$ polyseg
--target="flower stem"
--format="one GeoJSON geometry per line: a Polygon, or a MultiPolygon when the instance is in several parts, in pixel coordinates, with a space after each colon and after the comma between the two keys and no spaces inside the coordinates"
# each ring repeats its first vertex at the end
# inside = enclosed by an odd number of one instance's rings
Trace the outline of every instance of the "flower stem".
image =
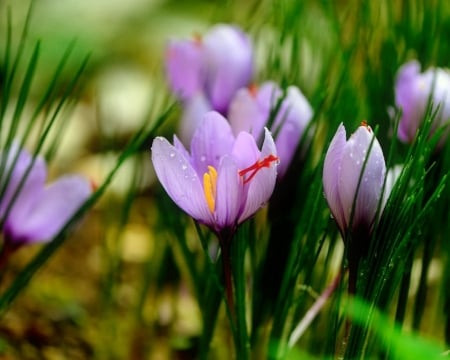
{"type": "Polygon", "coordinates": [[[291,349],[300,338],[311,323],[318,314],[327,301],[331,296],[339,285],[341,278],[341,272],[340,270],[333,280],[318,298],[312,306],[307,312],[290,336],[288,345],[291,349]]]}
{"type": "Polygon", "coordinates": [[[222,252],[222,260],[224,276],[225,287],[225,291],[227,304],[231,313],[233,321],[235,320],[235,316],[234,295],[233,290],[232,271],[231,264],[230,247],[229,243],[221,246],[222,252]]]}

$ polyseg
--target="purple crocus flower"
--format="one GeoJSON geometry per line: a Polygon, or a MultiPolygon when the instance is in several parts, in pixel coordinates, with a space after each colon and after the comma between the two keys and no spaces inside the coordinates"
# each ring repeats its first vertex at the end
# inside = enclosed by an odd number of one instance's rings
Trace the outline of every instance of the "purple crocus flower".
{"type": "Polygon", "coordinates": [[[365,124],[361,125],[347,141],[345,127],[341,124],[331,142],[325,158],[323,173],[323,182],[326,199],[333,215],[344,237],[351,224],[354,233],[369,235],[373,225],[382,194],[386,170],[385,162],[382,150],[370,127],[365,124]],[[364,171],[361,176],[364,167],[364,171]]]}
{"type": "MultiPolygon", "coordinates": [[[[279,158],[280,157],[279,176],[283,176],[286,172],[294,155],[305,130],[313,115],[313,111],[307,100],[297,87],[291,86],[286,89],[286,95],[282,102],[270,129],[274,135],[279,158]]],[[[237,93],[230,106],[228,118],[236,135],[241,131],[247,131],[252,133],[257,141],[261,136],[264,128],[269,120],[272,111],[277,105],[283,95],[283,93],[279,86],[273,82],[266,82],[260,87],[242,88],[237,93]]]]}
{"type": "Polygon", "coordinates": [[[191,40],[173,40],[169,42],[166,53],[166,71],[171,90],[182,100],[184,108],[190,108],[184,116],[184,120],[188,124],[184,124],[181,133],[181,138],[185,143],[189,143],[193,132],[198,122],[196,119],[202,118],[205,111],[215,110],[226,116],[229,104],[235,93],[240,88],[248,85],[251,79],[253,70],[253,51],[251,43],[246,34],[236,26],[221,24],[215,26],[202,37],[197,37],[191,40]],[[191,102],[195,102],[194,106],[191,102]]]}
{"type": "Polygon", "coordinates": [[[414,60],[405,64],[398,70],[395,87],[395,98],[396,106],[402,110],[402,115],[398,129],[398,138],[404,142],[412,142],[414,139],[418,130],[424,119],[429,101],[431,101],[433,108],[433,113],[439,107],[431,129],[433,131],[444,124],[448,124],[450,117],[450,75],[449,71],[438,68],[431,68],[420,74],[420,64],[414,60]]]}
{"type": "Polygon", "coordinates": [[[48,241],[54,237],[70,219],[92,192],[92,187],[89,181],[80,176],[64,176],[47,186],[45,184],[47,177],[47,171],[46,164],[43,158],[38,156],[34,160],[31,154],[14,143],[8,150],[0,154],[0,162],[3,168],[0,175],[0,189],[1,193],[0,208],[0,216],[5,243],[11,248],[16,248],[23,244],[48,241]]]}
{"type": "Polygon", "coordinates": [[[179,207],[196,220],[208,226],[219,235],[224,231],[233,232],[237,225],[249,218],[258,210],[267,203],[273,191],[276,180],[278,159],[274,142],[270,132],[266,129],[262,147],[260,151],[252,135],[246,132],[241,132],[235,137],[227,120],[217,112],[211,111],[206,114],[202,122],[193,136],[189,153],[175,135],[173,146],[169,141],[162,137],[155,138],[152,145],[152,160],[157,175],[162,185],[168,194],[179,207]]]}

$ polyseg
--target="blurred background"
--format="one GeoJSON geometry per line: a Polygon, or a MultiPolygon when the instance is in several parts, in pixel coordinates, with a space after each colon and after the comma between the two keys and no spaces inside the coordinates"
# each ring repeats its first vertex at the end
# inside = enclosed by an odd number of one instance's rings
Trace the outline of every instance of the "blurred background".
{"type": "MultiPolygon", "coordinates": [[[[134,134],[151,123],[175,101],[168,91],[164,67],[165,44],[170,37],[187,38],[205,31],[217,22],[235,23],[250,33],[255,46],[256,80],[270,79],[299,86],[315,108],[323,103],[324,93],[333,92],[333,85],[342,80],[340,68],[350,69],[343,91],[345,99],[334,121],[350,116],[349,122],[356,125],[365,118],[375,119],[388,130],[379,133],[380,142],[387,144],[392,134],[387,106],[393,102],[393,83],[398,65],[409,57],[417,57],[426,65],[448,66],[449,44],[435,45],[450,32],[449,6],[442,7],[441,20],[430,19],[427,24],[423,16],[425,3],[414,1],[415,6],[405,7],[403,2],[377,7],[363,17],[352,1],[338,1],[333,7],[334,19],[324,10],[330,7],[327,1],[264,1],[236,2],[232,1],[96,0],[37,0],[32,3],[23,59],[30,57],[36,42],[40,40],[39,61],[22,119],[26,119],[51,80],[58,63],[67,49],[72,49],[66,68],[58,80],[62,92],[88,55],[88,63],[80,79],[80,86],[64,116],[63,127],[53,127],[52,137],[59,140],[56,152],[49,152],[51,177],[70,172],[85,174],[95,184],[101,184],[134,134]],[[389,30],[404,20],[405,15],[408,19],[412,37],[398,37],[389,30]],[[433,43],[426,43],[420,36],[428,24],[436,36],[433,43]],[[424,47],[411,50],[407,39],[424,47]],[[364,87],[370,75],[373,87],[364,87]],[[359,95],[368,101],[356,101],[359,95]]],[[[191,290],[185,262],[177,244],[178,234],[170,228],[174,218],[185,223],[187,242],[193,254],[202,252],[192,224],[161,190],[155,179],[150,159],[150,138],[144,148],[126,161],[100,201],[90,211],[67,241],[36,275],[0,322],[0,359],[189,359],[194,357],[202,326],[200,311],[191,290]]],[[[30,7],[30,0],[0,0],[0,59],[3,55],[9,13],[11,22],[13,50],[19,44],[30,7]]],[[[226,318],[221,316],[212,343],[214,358],[229,359],[230,337],[226,318]]],[[[6,286],[39,250],[39,246],[30,246],[14,255],[9,267],[2,276],[2,287],[6,286]]],[[[180,110],[176,106],[159,130],[159,134],[170,137],[176,127],[180,110]]],[[[435,312],[422,328],[424,334],[442,333],[435,312]]],[[[438,260],[430,265],[430,287],[437,286],[442,264],[438,260]]],[[[6,111],[6,119],[14,113],[12,108],[6,111]]],[[[319,111],[318,119],[323,121],[327,117],[319,111]]],[[[435,294],[431,304],[439,302],[435,294]]],[[[27,68],[25,60],[19,71],[27,68]]],[[[0,62],[0,90],[2,78],[0,62]]]]}

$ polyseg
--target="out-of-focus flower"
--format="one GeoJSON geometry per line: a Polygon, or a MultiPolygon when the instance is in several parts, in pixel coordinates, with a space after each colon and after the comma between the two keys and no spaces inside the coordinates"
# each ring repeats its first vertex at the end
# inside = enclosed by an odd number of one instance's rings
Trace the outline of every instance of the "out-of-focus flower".
{"type": "Polygon", "coordinates": [[[430,100],[432,104],[432,113],[438,109],[431,130],[434,131],[439,127],[449,122],[450,118],[450,74],[448,70],[437,68],[431,68],[420,74],[420,64],[414,60],[405,64],[398,70],[395,87],[395,98],[396,106],[401,109],[402,113],[398,129],[398,138],[404,142],[412,142],[414,139],[418,130],[424,119],[429,102],[430,100]]]}
{"type": "MultiPolygon", "coordinates": [[[[286,172],[294,155],[305,130],[313,115],[313,111],[308,101],[296,86],[291,86],[287,88],[285,96],[281,103],[274,119],[270,127],[271,132],[274,134],[275,142],[280,160],[279,172],[279,176],[283,176],[286,172]]],[[[240,89],[236,94],[230,106],[228,117],[235,135],[241,131],[248,131],[258,140],[261,136],[265,127],[270,119],[271,113],[275,110],[277,105],[283,97],[283,92],[278,85],[273,82],[265,82],[261,87],[257,88],[253,87],[240,89]]]]}
{"type": "Polygon", "coordinates": [[[212,111],[207,113],[193,137],[189,153],[175,135],[173,145],[163,137],[155,138],[152,145],[152,160],[157,176],[167,193],[178,206],[192,217],[201,223],[205,224],[218,234],[224,231],[234,231],[237,225],[250,217],[258,210],[267,203],[273,191],[276,180],[278,159],[275,144],[270,133],[266,128],[264,142],[260,151],[252,135],[246,132],[241,132],[235,137],[227,120],[217,112],[212,111]]]}
{"type": "Polygon", "coordinates": [[[369,235],[373,225],[382,194],[386,170],[385,162],[382,150],[370,127],[365,124],[361,125],[347,141],[345,127],[341,124],[331,142],[325,158],[323,173],[323,182],[326,199],[333,215],[343,235],[345,235],[350,226],[352,231],[369,235]]]}
{"type": "Polygon", "coordinates": [[[47,186],[45,184],[47,177],[47,168],[44,159],[39,156],[35,158],[27,151],[20,148],[14,143],[10,148],[0,154],[0,162],[2,169],[0,176],[0,216],[4,241],[12,247],[17,247],[23,244],[37,242],[47,241],[54,237],[70,219],[92,192],[92,187],[88,180],[80,176],[64,176],[47,186]]]}
{"type": "Polygon", "coordinates": [[[190,134],[198,123],[198,118],[202,118],[205,110],[215,110],[226,116],[230,102],[238,89],[248,85],[251,79],[253,70],[253,49],[250,41],[246,34],[236,26],[221,24],[215,26],[202,37],[196,37],[190,40],[173,40],[168,43],[166,54],[166,71],[170,87],[183,103],[184,108],[190,108],[184,117],[184,122],[180,138],[186,143],[190,142],[190,134]],[[195,102],[194,106],[190,102],[195,102]]]}

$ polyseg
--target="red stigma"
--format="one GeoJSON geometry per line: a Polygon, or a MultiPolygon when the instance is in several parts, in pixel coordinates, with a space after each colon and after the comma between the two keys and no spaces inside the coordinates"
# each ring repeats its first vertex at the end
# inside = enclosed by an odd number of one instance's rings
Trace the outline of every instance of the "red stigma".
{"type": "Polygon", "coordinates": [[[89,179],[89,180],[91,188],[91,189],[94,193],[98,188],[98,185],[96,181],[92,178],[89,179]]]}
{"type": "Polygon", "coordinates": [[[244,184],[246,184],[251,181],[252,178],[256,175],[259,170],[265,167],[265,168],[269,168],[272,162],[276,162],[280,160],[278,157],[272,154],[270,154],[270,155],[261,160],[258,160],[252,165],[251,166],[239,171],[239,176],[244,177],[246,174],[251,173],[248,177],[244,179],[244,184]]]}
{"type": "Polygon", "coordinates": [[[366,120],[362,120],[360,125],[364,127],[371,133],[372,131],[371,127],[368,124],[366,120]]]}
{"type": "Polygon", "coordinates": [[[258,86],[255,84],[251,84],[248,86],[248,90],[250,94],[253,98],[256,98],[258,89],[258,86]]]}

